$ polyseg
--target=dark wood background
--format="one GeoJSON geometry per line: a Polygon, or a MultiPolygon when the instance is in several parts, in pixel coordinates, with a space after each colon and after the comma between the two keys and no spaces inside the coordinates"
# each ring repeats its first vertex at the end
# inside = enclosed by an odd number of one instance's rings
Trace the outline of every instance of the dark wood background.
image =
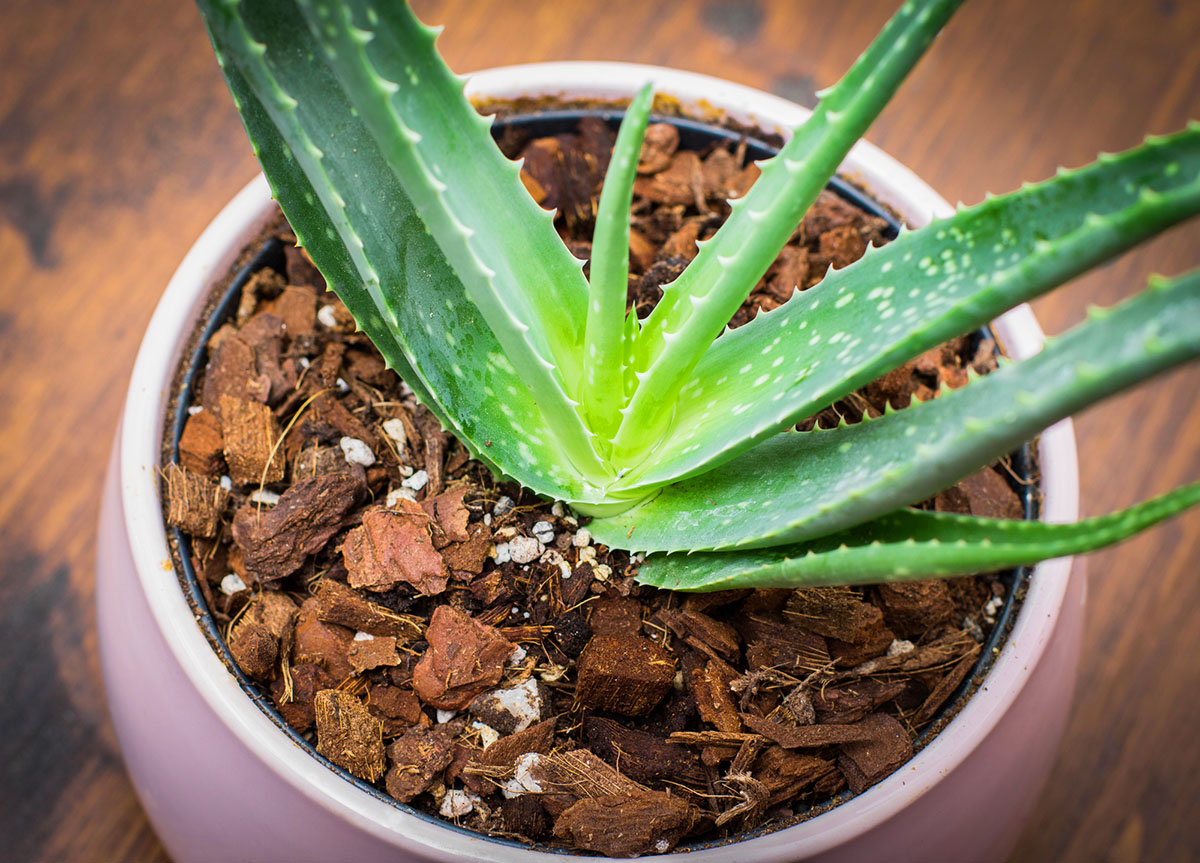
{"type": "MultiPolygon", "coordinates": [[[[0,856],[14,860],[160,860],[164,857],[125,776],[104,709],[94,631],[92,554],[102,473],[137,344],[162,288],[194,237],[257,169],[191,4],[118,0],[5,0],[0,38],[0,590],[0,856]]],[[[1138,142],[1144,133],[1171,131],[1200,115],[1200,3],[1183,0],[976,0],[966,6],[869,135],[952,200],[971,201],[1138,142]]],[[[1200,859],[1200,709],[1200,512],[1092,558],[1086,650],[1069,734],[1015,859],[1036,861],[1155,861],[1200,859]]],[[[889,15],[891,1],[645,0],[423,0],[417,10],[430,23],[451,23],[441,46],[457,71],[536,60],[609,59],[655,63],[721,75],[807,103],[844,70],[889,15]]],[[[1200,374],[1193,366],[1090,411],[1079,420],[1084,511],[1101,513],[1200,476],[1200,374]]],[[[1200,263],[1200,225],[1192,223],[1035,305],[1048,332],[1076,322],[1088,302],[1110,303],[1138,288],[1152,269],[1172,274],[1200,263]]]]}

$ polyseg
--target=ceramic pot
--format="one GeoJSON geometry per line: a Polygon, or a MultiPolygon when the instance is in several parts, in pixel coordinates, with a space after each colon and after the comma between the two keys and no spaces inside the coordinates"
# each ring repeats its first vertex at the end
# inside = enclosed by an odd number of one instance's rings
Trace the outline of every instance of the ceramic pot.
{"type": "MultiPolygon", "coordinates": [[[[242,689],[205,638],[172,570],[159,493],[158,471],[169,392],[188,336],[195,328],[211,289],[273,212],[267,183],[260,175],[227,205],[193,246],[164,292],[141,345],[110,464],[101,511],[97,565],[100,647],[110,709],[129,772],[153,826],[176,861],[252,860],[535,861],[551,859],[549,853],[491,840],[401,808],[348,782],[286,736],[242,689]]],[[[1079,648],[1084,582],[1082,571],[1067,558],[1038,565],[1016,622],[983,685],[942,732],[897,773],[832,810],[789,828],[742,841],[688,852],[688,863],[823,861],[970,859],[1002,861],[1011,849],[1049,771],[1070,705],[1079,648]]],[[[628,99],[649,78],[699,119],[721,113],[745,125],[783,132],[805,120],[808,111],[778,97],[706,76],[659,68],[607,63],[554,63],[492,69],[472,76],[467,91],[476,98],[628,99]]],[[[858,143],[839,171],[917,227],[953,209],[913,173],[870,144],[858,143]]],[[[1074,436],[1068,421],[1047,430],[1039,439],[1044,519],[1069,522],[1077,517],[1078,489],[1074,436]]],[[[1021,306],[996,321],[993,328],[1013,358],[1039,351],[1043,336],[1029,308],[1021,306]]]]}

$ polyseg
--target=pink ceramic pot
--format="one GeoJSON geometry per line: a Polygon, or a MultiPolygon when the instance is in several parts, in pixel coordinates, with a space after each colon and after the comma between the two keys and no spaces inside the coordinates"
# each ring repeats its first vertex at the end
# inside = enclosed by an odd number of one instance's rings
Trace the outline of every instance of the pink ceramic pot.
{"type": "MultiPolygon", "coordinates": [[[[403,811],[342,779],[283,734],[242,690],[203,636],[175,578],[164,530],[157,474],[168,392],[187,338],[213,285],[272,211],[267,184],[259,176],[224,209],[192,248],[168,286],[140,348],[108,475],[100,522],[98,576],[100,640],[109,704],[128,768],[148,815],[176,861],[250,860],[537,861],[550,855],[488,840],[403,811]]],[[[1066,558],[1038,566],[1014,628],[982,687],[941,734],[900,771],[843,805],[797,826],[728,846],[690,852],[695,863],[746,861],[1004,860],[1049,770],[1072,698],[1085,581],[1066,558]]],[[[648,78],[702,118],[716,110],[765,129],[783,131],[803,121],[808,111],[774,96],[704,76],[664,69],[605,63],[563,63],[513,67],[478,73],[468,85],[472,96],[503,98],[550,95],[626,100],[648,78]]],[[[860,143],[841,169],[916,227],[953,210],[905,167],[869,144],[860,143]]],[[[1069,423],[1060,423],[1040,438],[1045,518],[1053,522],[1076,519],[1078,487],[1074,439],[1069,423]]],[[[1009,354],[1019,358],[1037,352],[1044,338],[1028,307],[1020,307],[995,323],[1009,354]]]]}

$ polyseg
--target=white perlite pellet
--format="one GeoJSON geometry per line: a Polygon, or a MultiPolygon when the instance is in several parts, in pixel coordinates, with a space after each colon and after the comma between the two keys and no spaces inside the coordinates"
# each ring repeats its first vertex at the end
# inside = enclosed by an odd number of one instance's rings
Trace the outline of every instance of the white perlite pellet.
{"type": "Polygon", "coordinates": [[[428,482],[428,473],[424,470],[415,471],[410,477],[402,480],[402,486],[418,491],[424,488],[428,482]]]}
{"type": "Polygon", "coordinates": [[[405,450],[407,442],[405,426],[401,420],[396,418],[391,418],[383,422],[382,427],[385,433],[393,441],[399,453],[403,454],[405,450]]]}
{"type": "Polygon", "coordinates": [[[510,546],[508,542],[504,542],[496,545],[493,550],[492,555],[498,565],[506,563],[511,560],[510,546]]]}
{"type": "Polygon", "coordinates": [[[562,518],[566,515],[564,504],[560,501],[554,501],[551,507],[551,513],[556,517],[562,518]]]}
{"type": "Polygon", "coordinates": [[[256,489],[249,495],[248,500],[253,503],[258,503],[266,505],[274,505],[278,503],[280,499],[280,495],[272,491],[264,489],[256,489]]]}
{"type": "Polygon", "coordinates": [[[401,487],[391,489],[388,493],[385,502],[386,507],[393,508],[399,505],[400,500],[405,499],[415,501],[417,496],[412,489],[401,487]]]}
{"type": "Polygon", "coordinates": [[[471,727],[479,731],[482,748],[486,750],[502,736],[497,730],[486,724],[480,721],[473,721],[471,727]]]}
{"type": "Polygon", "coordinates": [[[364,442],[356,438],[343,436],[339,443],[347,463],[360,465],[365,468],[374,465],[376,458],[369,446],[364,442]]]}
{"type": "Polygon", "coordinates": [[[524,661],[528,654],[527,650],[523,647],[519,645],[512,651],[506,663],[510,666],[518,666],[524,661]]]}
{"type": "Polygon", "coordinates": [[[436,714],[436,719],[438,724],[443,724],[452,720],[457,715],[457,711],[449,710],[437,709],[436,714]]]}
{"type": "Polygon", "coordinates": [[[493,690],[489,695],[494,699],[494,703],[517,719],[513,732],[521,731],[529,727],[540,719],[542,706],[540,691],[536,680],[530,678],[517,686],[504,689],[493,690]]]}
{"type": "Polygon", "coordinates": [[[479,796],[464,790],[452,789],[447,791],[441,802],[439,813],[445,818],[459,818],[473,812],[475,803],[482,801],[479,796]]]}
{"type": "Polygon", "coordinates": [[[508,543],[511,560],[519,564],[529,563],[540,557],[544,550],[543,544],[535,538],[524,536],[516,536],[508,543]]]}
{"type": "Polygon", "coordinates": [[[513,778],[503,780],[500,784],[501,791],[507,799],[531,793],[542,793],[543,789],[539,782],[532,776],[532,771],[543,757],[540,753],[532,752],[521,755],[516,761],[513,778]]]}
{"type": "Polygon", "coordinates": [[[580,528],[575,534],[572,539],[572,545],[578,548],[583,548],[589,546],[592,538],[590,532],[587,528],[580,528]]]}
{"type": "Polygon", "coordinates": [[[511,510],[514,505],[514,500],[507,496],[501,496],[494,505],[492,513],[494,517],[498,518],[511,510]]]}
{"type": "Polygon", "coordinates": [[[219,588],[225,595],[230,596],[238,592],[245,590],[247,586],[241,578],[235,573],[230,573],[223,578],[220,584],[219,588]]]}
{"type": "Polygon", "coordinates": [[[534,524],[532,532],[538,541],[545,545],[549,545],[554,542],[555,535],[553,525],[547,521],[539,521],[534,524]]]}
{"type": "Polygon", "coordinates": [[[915,649],[915,645],[909,640],[894,639],[887,649],[886,656],[893,657],[911,652],[915,649]]]}
{"type": "Polygon", "coordinates": [[[222,475],[219,480],[219,484],[222,489],[228,491],[232,490],[232,482],[231,478],[227,475],[222,475]]]}
{"type": "Polygon", "coordinates": [[[332,305],[324,305],[317,311],[317,320],[325,327],[329,329],[335,329],[338,325],[336,314],[332,305]]]}
{"type": "Polygon", "coordinates": [[[190,416],[194,416],[198,414],[203,412],[204,408],[200,405],[193,405],[188,407],[187,411],[190,416]]]}
{"type": "Polygon", "coordinates": [[[356,642],[374,641],[375,636],[369,633],[361,631],[356,631],[353,640],[356,642]]]}

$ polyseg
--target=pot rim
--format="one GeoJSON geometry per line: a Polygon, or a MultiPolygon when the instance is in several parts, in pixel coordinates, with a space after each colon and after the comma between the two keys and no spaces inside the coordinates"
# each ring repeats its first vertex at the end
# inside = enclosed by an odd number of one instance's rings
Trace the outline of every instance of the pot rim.
{"type": "MultiPolygon", "coordinates": [[[[198,692],[238,739],[298,791],[366,831],[398,847],[457,860],[475,860],[522,861],[544,859],[555,852],[514,847],[418,818],[368,795],[327,768],[287,738],[247,696],[212,649],[179,588],[163,522],[158,477],[162,435],[172,382],[186,339],[215,282],[222,277],[254,233],[265,224],[274,207],[267,182],[260,173],[227,204],[191,248],[168,285],[154,313],[135,362],[119,438],[121,501],[139,583],[166,643],[198,692]]],[[[764,835],[690,852],[697,861],[739,863],[748,852],[761,861],[789,860],[826,851],[881,824],[929,790],[954,769],[993,728],[1017,696],[1047,646],[1065,596],[1072,559],[1062,558],[1038,564],[1011,633],[982,685],[950,723],[904,767],[867,791],[808,821],[764,835]]],[[[637,64],[581,61],[529,64],[480,71],[469,78],[466,91],[471,98],[503,99],[552,96],[577,99],[628,100],[646,80],[655,80],[656,90],[676,97],[685,111],[702,117],[723,114],[738,122],[782,133],[806,119],[810,111],[766,92],[700,74],[637,64]]],[[[953,208],[907,168],[868,142],[859,141],[838,172],[861,185],[916,227],[953,213],[953,208]]],[[[1071,522],[1078,516],[1078,479],[1074,435],[1068,419],[1043,432],[1039,447],[1043,497],[1042,519],[1052,522],[1071,522]]],[[[1028,305],[1021,305],[992,323],[1011,357],[1022,359],[1040,350],[1044,337],[1028,305]]]]}

